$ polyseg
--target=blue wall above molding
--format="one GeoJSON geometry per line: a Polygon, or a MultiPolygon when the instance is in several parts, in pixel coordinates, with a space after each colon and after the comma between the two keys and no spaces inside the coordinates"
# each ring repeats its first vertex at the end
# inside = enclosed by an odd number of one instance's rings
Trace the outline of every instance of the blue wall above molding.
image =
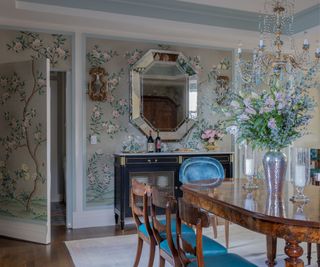
{"type": "MultiPolygon", "coordinates": [[[[257,13],[225,8],[193,3],[171,0],[84,0],[20,0],[20,2],[35,3],[60,6],[65,7],[114,13],[129,15],[152,18],[169,20],[183,22],[213,26],[230,28],[254,31],[258,31],[258,20],[259,14],[257,13]]],[[[295,16],[295,33],[300,32],[315,26],[320,25],[320,4],[297,13],[295,16]]]]}

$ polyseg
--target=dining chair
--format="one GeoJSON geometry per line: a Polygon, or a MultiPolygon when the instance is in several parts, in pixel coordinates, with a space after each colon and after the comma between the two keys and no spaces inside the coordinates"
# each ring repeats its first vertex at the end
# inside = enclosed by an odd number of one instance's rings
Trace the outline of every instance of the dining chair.
{"type": "Polygon", "coordinates": [[[133,267],[138,267],[141,256],[143,246],[143,242],[148,243],[150,247],[149,254],[148,267],[152,267],[153,265],[155,254],[156,241],[153,235],[152,227],[149,220],[149,216],[148,212],[149,206],[149,197],[151,193],[151,187],[139,182],[134,179],[131,180],[132,185],[131,190],[131,203],[132,215],[134,219],[137,229],[138,241],[136,255],[133,267]]]}
{"type": "Polygon", "coordinates": [[[204,212],[198,208],[190,204],[186,203],[183,199],[179,199],[178,205],[178,209],[177,230],[181,222],[186,223],[195,227],[196,229],[196,243],[195,247],[189,243],[188,237],[184,236],[183,233],[177,233],[176,249],[181,263],[181,267],[209,267],[213,266],[232,267],[257,267],[256,265],[250,262],[236,254],[231,253],[217,254],[205,254],[203,250],[203,238],[206,237],[202,235],[202,228],[209,226],[210,222],[208,214],[204,212]]]}
{"type": "MultiPolygon", "coordinates": [[[[182,184],[186,183],[195,182],[200,180],[219,179],[225,179],[225,174],[224,169],[221,163],[216,159],[209,157],[194,157],[185,160],[182,164],[179,171],[179,179],[182,184]]],[[[214,238],[217,238],[217,233],[218,217],[214,215],[210,215],[210,222],[212,226],[214,238]]],[[[229,221],[224,220],[225,230],[225,237],[226,247],[229,248],[229,221]]]]}
{"type": "MultiPolygon", "coordinates": [[[[151,205],[151,210],[152,222],[153,228],[152,228],[156,242],[159,247],[159,266],[161,267],[165,266],[165,261],[169,262],[173,266],[178,266],[180,261],[176,250],[167,251],[162,245],[166,243],[167,235],[166,228],[169,224],[170,228],[169,235],[169,242],[172,242],[172,235],[176,235],[176,224],[175,219],[171,219],[171,214],[176,212],[174,204],[175,202],[173,196],[156,188],[152,188],[151,205]],[[160,219],[157,213],[158,209],[164,209],[167,213],[167,205],[168,207],[168,212],[170,213],[169,219],[168,216],[164,219],[160,219]],[[171,222],[168,224],[168,218],[171,222]]],[[[191,227],[185,226],[184,232],[191,233],[194,235],[194,231],[191,227]]],[[[169,247],[173,245],[172,244],[168,244],[169,247]]]]}
{"type": "MultiPolygon", "coordinates": [[[[178,233],[182,233],[186,240],[190,243],[192,247],[196,247],[196,235],[193,229],[192,232],[184,230],[191,227],[185,224],[177,223],[177,220],[179,220],[179,217],[177,217],[177,201],[173,198],[167,200],[166,207],[166,224],[165,228],[166,234],[166,238],[162,240],[159,244],[159,255],[160,257],[159,262],[159,266],[161,267],[165,266],[165,261],[168,261],[171,265],[176,266],[181,266],[181,262],[176,249],[177,235],[178,233]],[[174,213],[176,217],[173,220],[174,213]]],[[[227,254],[227,249],[223,246],[217,242],[205,236],[203,242],[204,243],[203,248],[204,254],[209,255],[227,254]]]]}

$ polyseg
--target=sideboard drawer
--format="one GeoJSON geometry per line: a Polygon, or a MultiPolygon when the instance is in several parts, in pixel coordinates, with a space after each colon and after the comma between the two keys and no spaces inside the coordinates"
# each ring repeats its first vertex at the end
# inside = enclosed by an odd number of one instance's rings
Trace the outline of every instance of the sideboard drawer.
{"type": "Polygon", "coordinates": [[[178,163],[178,157],[167,157],[169,156],[163,157],[152,156],[148,157],[130,157],[126,158],[126,163],[127,165],[140,164],[155,164],[170,163],[174,164],[178,163]]]}

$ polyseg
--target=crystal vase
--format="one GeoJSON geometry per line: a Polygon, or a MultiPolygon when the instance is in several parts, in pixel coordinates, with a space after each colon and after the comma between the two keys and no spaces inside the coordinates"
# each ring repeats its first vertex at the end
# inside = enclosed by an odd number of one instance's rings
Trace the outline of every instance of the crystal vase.
{"type": "Polygon", "coordinates": [[[281,196],[283,192],[283,186],[285,178],[287,166],[287,158],[285,154],[278,150],[270,150],[264,155],[263,160],[263,165],[265,174],[266,184],[268,192],[271,196],[281,196]]]}

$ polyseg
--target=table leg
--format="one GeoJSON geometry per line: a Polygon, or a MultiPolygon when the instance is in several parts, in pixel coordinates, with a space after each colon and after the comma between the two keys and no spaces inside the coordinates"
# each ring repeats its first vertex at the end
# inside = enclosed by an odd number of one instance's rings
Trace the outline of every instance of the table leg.
{"type": "Polygon", "coordinates": [[[303,255],[303,248],[299,246],[299,242],[298,242],[294,240],[286,240],[286,245],[284,251],[288,257],[288,258],[285,259],[286,267],[304,267],[304,263],[302,259],[298,259],[303,255]]]}
{"type": "Polygon", "coordinates": [[[267,249],[267,259],[266,263],[268,267],[273,267],[278,263],[274,260],[276,259],[277,243],[277,238],[272,236],[267,235],[266,237],[267,249]]]}

